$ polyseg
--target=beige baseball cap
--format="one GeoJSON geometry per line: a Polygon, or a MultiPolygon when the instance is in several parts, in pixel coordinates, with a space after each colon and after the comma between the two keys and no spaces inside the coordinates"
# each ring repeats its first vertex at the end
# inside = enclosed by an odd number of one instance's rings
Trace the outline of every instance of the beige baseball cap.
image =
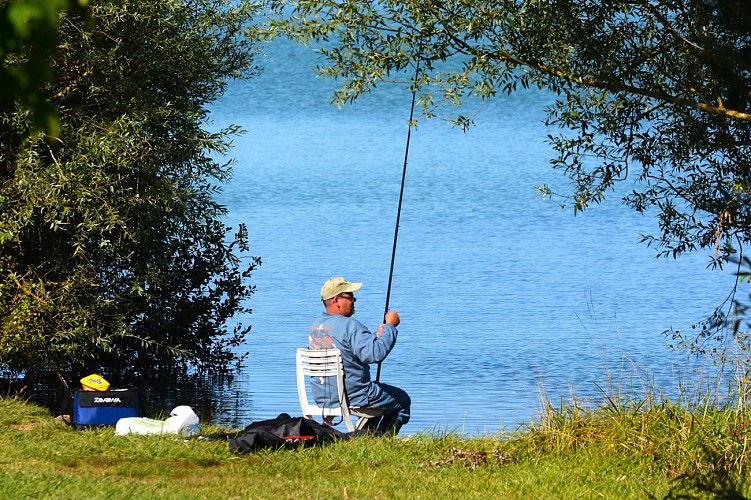
{"type": "Polygon", "coordinates": [[[321,290],[321,300],[327,300],[345,292],[354,292],[358,290],[362,287],[362,283],[352,283],[348,282],[342,277],[334,277],[327,280],[324,284],[321,290]]]}

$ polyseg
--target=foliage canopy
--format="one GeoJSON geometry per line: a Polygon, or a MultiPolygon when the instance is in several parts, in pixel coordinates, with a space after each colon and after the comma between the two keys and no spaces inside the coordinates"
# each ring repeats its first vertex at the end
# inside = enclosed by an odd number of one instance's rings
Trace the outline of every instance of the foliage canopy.
{"type": "Polygon", "coordinates": [[[444,103],[456,106],[533,86],[552,93],[556,102],[548,108],[548,123],[556,132],[548,137],[555,151],[552,166],[565,172],[571,184],[571,193],[554,193],[545,185],[541,190],[580,211],[600,202],[620,183],[627,181],[633,186],[622,199],[629,208],[657,217],[658,230],[643,236],[643,242],[656,248],[659,256],[674,256],[700,249],[710,250],[715,267],[736,259],[751,239],[751,5],[747,0],[503,0],[492,2],[473,0],[279,0],[274,2],[278,15],[270,31],[317,47],[324,58],[320,73],[342,80],[333,100],[340,104],[355,100],[385,82],[409,79],[419,96],[424,116],[446,115],[461,127],[471,126],[472,117],[445,110],[444,103]]]}
{"type": "MultiPolygon", "coordinates": [[[[576,211],[601,201],[615,183],[630,178],[637,187],[624,201],[639,212],[656,207],[662,234],[644,237],[668,256],[700,248],[717,247],[720,262],[732,253],[732,243],[747,243],[751,237],[747,198],[751,188],[749,167],[751,140],[751,4],[742,0],[612,0],[504,0],[490,3],[474,0],[425,1],[313,0],[280,0],[274,4],[284,16],[277,19],[272,29],[304,43],[317,43],[327,62],[318,71],[343,80],[334,98],[339,103],[352,101],[374,89],[379,83],[414,73],[411,67],[420,62],[413,84],[419,92],[425,115],[434,116],[441,103],[460,104],[472,96],[484,99],[532,85],[552,91],[559,98],[549,110],[549,122],[565,132],[550,138],[558,154],[552,165],[565,171],[573,184],[572,202],[576,211]]],[[[454,116],[455,123],[469,126],[472,117],[454,116]]]]}
{"type": "MultiPolygon", "coordinates": [[[[226,369],[241,360],[233,349],[246,337],[249,327],[239,325],[227,332],[227,320],[248,310],[244,302],[253,291],[246,278],[260,261],[250,255],[245,227],[230,229],[222,221],[226,211],[214,198],[231,173],[230,165],[217,163],[211,155],[226,152],[235,127],[212,134],[204,129],[208,105],[222,93],[228,78],[245,78],[253,75],[253,33],[245,33],[259,8],[254,3],[239,5],[229,0],[168,0],[157,2],[135,0],[126,2],[98,1],[85,13],[64,9],[57,24],[57,43],[48,62],[52,77],[38,82],[41,95],[46,96],[59,114],[59,139],[37,132],[31,112],[21,98],[0,112],[0,365],[11,370],[48,370],[75,374],[88,369],[119,376],[152,374],[163,369],[226,369]]],[[[23,66],[34,54],[37,37],[24,40],[16,57],[4,60],[10,70],[23,73],[23,66]]],[[[1,0],[0,5],[6,11],[13,2],[1,0]]]]}
{"type": "Polygon", "coordinates": [[[31,110],[37,127],[44,129],[50,136],[56,137],[59,132],[59,118],[52,104],[42,91],[42,86],[51,80],[52,74],[49,59],[57,44],[57,25],[60,11],[70,11],[82,16],[87,14],[88,0],[26,0],[0,3],[0,88],[4,89],[0,95],[0,109],[11,109],[18,103],[31,110]]]}

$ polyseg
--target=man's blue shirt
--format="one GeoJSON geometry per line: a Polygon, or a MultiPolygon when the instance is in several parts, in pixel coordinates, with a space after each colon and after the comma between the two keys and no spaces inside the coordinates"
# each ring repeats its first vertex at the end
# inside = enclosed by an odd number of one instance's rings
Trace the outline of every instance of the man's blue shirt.
{"type": "MultiPolygon", "coordinates": [[[[354,407],[368,406],[370,402],[378,400],[381,395],[382,389],[371,378],[369,365],[384,361],[396,343],[398,331],[393,325],[385,324],[380,337],[368,330],[362,323],[351,317],[323,312],[311,325],[308,344],[309,349],[339,348],[342,356],[345,382],[345,390],[350,405],[354,407]]],[[[318,405],[338,404],[334,381],[329,387],[329,381],[312,378],[311,383],[314,397],[318,405]]]]}

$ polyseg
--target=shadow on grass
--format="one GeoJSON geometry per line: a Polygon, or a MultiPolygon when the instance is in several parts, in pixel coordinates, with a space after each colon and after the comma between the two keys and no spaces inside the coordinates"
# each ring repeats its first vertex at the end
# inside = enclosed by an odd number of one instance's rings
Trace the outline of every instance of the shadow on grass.
{"type": "Polygon", "coordinates": [[[734,477],[743,476],[743,470],[729,462],[727,456],[721,452],[713,449],[706,444],[701,447],[702,453],[701,463],[705,466],[696,470],[686,472],[674,478],[672,486],[669,492],[664,498],[669,500],[705,498],[710,498],[734,500],[741,500],[749,498],[741,492],[741,486],[734,477]],[[734,476],[731,472],[734,468],[737,472],[734,476]]]}

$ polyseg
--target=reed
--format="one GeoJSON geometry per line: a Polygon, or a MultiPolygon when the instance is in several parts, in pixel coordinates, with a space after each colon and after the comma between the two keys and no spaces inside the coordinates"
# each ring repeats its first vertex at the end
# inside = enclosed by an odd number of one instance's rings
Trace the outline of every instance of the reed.
{"type": "MultiPolygon", "coordinates": [[[[738,375],[746,372],[738,363],[711,370],[712,375],[703,380],[694,380],[693,386],[684,386],[674,401],[654,388],[650,377],[640,372],[631,364],[632,371],[618,378],[619,382],[600,389],[600,398],[596,401],[588,401],[578,398],[572,388],[568,400],[555,407],[543,389],[539,391],[542,411],[539,418],[516,437],[522,442],[521,447],[539,455],[575,455],[581,450],[589,450],[599,457],[616,456],[636,467],[647,467],[647,477],[661,480],[655,491],[667,486],[664,495],[671,498],[691,498],[705,496],[724,498],[744,498],[749,491],[749,441],[751,437],[751,408],[747,407],[748,380],[738,375]]],[[[643,492],[652,498],[661,496],[647,489],[643,492]]]]}

